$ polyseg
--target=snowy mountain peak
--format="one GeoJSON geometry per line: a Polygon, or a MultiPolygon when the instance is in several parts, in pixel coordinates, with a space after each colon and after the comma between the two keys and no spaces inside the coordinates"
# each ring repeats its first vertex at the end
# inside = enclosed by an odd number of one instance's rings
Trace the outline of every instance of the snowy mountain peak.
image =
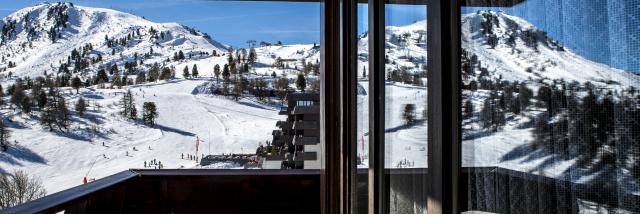
{"type": "Polygon", "coordinates": [[[574,81],[582,83],[591,82],[602,87],[615,88],[623,88],[640,83],[640,77],[631,73],[588,60],[569,49],[564,47],[542,30],[534,26],[522,18],[494,11],[480,11],[472,14],[464,14],[462,18],[462,47],[464,51],[463,62],[472,62],[465,74],[472,76],[476,74],[488,74],[494,78],[512,81],[548,81],[557,80],[574,81]]]}
{"type": "Polygon", "coordinates": [[[42,3],[35,6],[22,9],[4,18],[0,23],[0,71],[8,70],[17,76],[34,76],[43,75],[44,71],[52,72],[58,70],[64,63],[72,69],[76,69],[73,60],[68,60],[73,50],[78,50],[87,58],[101,60],[88,66],[84,66],[76,71],[86,70],[90,71],[105,65],[116,64],[120,65],[128,61],[141,60],[148,62],[160,62],[172,57],[176,52],[183,51],[186,56],[201,56],[215,52],[222,53],[227,52],[227,46],[215,41],[208,35],[195,29],[176,23],[155,23],[138,16],[109,9],[78,6],[71,3],[42,3]]]}

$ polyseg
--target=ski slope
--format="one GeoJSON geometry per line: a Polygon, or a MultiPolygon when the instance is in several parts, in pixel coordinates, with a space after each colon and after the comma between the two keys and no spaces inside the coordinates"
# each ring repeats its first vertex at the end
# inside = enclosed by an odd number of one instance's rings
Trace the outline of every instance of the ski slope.
{"type": "MultiPolygon", "coordinates": [[[[192,168],[196,166],[195,161],[181,159],[181,154],[195,154],[196,135],[201,141],[199,154],[253,153],[260,143],[271,139],[271,133],[277,120],[283,119],[277,113],[276,108],[258,103],[248,98],[237,102],[225,98],[191,93],[195,87],[205,82],[205,80],[177,80],[131,87],[139,114],[143,102],[150,101],[155,102],[160,116],[155,127],[148,127],[133,121],[127,121],[118,114],[119,108],[117,104],[125,89],[82,89],[81,94],[90,104],[89,111],[85,118],[95,117],[99,122],[95,123],[89,119],[79,119],[76,115],[70,132],[48,132],[31,117],[23,115],[16,115],[10,110],[1,110],[2,116],[12,118],[13,138],[17,141],[17,145],[10,148],[9,152],[0,153],[0,168],[4,171],[23,170],[41,178],[49,194],[82,184],[84,176],[98,179],[131,168],[144,168],[144,162],[156,159],[162,162],[165,168],[192,168]],[[96,123],[100,130],[100,134],[92,134],[91,127],[96,123]]],[[[74,101],[77,95],[68,88],[65,92],[67,98],[74,101]]]]}

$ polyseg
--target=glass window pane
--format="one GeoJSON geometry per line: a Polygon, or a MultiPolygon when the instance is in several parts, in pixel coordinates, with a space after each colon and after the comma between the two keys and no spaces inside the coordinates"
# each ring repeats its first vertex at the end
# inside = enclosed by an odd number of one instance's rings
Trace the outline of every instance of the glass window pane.
{"type": "Polygon", "coordinates": [[[22,171],[40,179],[47,195],[133,168],[148,169],[191,169],[195,168],[240,169],[319,169],[321,156],[319,143],[320,33],[320,3],[188,1],[72,1],[68,3],[43,3],[34,5],[32,1],[3,2],[0,12],[0,85],[4,94],[0,101],[0,143],[0,174],[22,171]]]}
{"type": "Polygon", "coordinates": [[[464,210],[503,213],[521,212],[542,213],[634,213],[639,212],[640,192],[640,143],[640,98],[636,91],[640,84],[640,57],[638,50],[640,3],[633,1],[579,1],[531,0],[514,6],[497,8],[477,7],[462,7],[462,61],[461,70],[463,83],[462,100],[462,151],[463,177],[460,184],[467,201],[462,202],[464,210]]]}
{"type": "Polygon", "coordinates": [[[368,213],[368,169],[369,161],[368,157],[369,149],[369,102],[368,98],[369,90],[369,60],[368,23],[368,14],[367,4],[358,4],[357,13],[358,40],[357,41],[357,68],[356,72],[358,77],[357,82],[357,138],[355,143],[357,151],[357,193],[358,197],[357,202],[357,213],[368,213]]]}
{"type": "Polygon", "coordinates": [[[427,40],[426,5],[411,5],[387,4],[385,10],[385,74],[386,78],[385,91],[385,168],[389,169],[389,208],[391,213],[426,213],[426,190],[427,182],[426,178],[427,158],[427,90],[426,86],[427,60],[426,44],[427,40]]]}

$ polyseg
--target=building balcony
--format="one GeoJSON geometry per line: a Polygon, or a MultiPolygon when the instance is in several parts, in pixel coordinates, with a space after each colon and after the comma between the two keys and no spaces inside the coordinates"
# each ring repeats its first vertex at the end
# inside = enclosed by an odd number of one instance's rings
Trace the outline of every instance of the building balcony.
{"type": "Polygon", "coordinates": [[[292,122],[286,121],[277,121],[275,125],[283,130],[291,129],[292,127],[292,122]]]}
{"type": "Polygon", "coordinates": [[[294,122],[293,123],[293,127],[291,128],[298,130],[318,130],[318,125],[319,125],[317,121],[296,121],[294,122]]]}
{"type": "Polygon", "coordinates": [[[281,139],[274,139],[272,143],[273,146],[282,146],[286,143],[281,139]]]}
{"type": "Polygon", "coordinates": [[[289,114],[288,109],[287,107],[281,107],[279,112],[277,113],[280,115],[287,115],[289,114]]]}
{"type": "Polygon", "coordinates": [[[317,137],[309,137],[301,136],[297,136],[293,138],[293,144],[296,145],[318,145],[319,143],[319,138],[317,137]]]}
{"type": "Polygon", "coordinates": [[[315,152],[297,152],[294,157],[293,160],[296,161],[302,161],[317,160],[317,153],[315,152]]]}
{"type": "Polygon", "coordinates": [[[291,113],[296,115],[301,114],[319,114],[320,110],[320,107],[318,106],[296,106],[291,113]]]}

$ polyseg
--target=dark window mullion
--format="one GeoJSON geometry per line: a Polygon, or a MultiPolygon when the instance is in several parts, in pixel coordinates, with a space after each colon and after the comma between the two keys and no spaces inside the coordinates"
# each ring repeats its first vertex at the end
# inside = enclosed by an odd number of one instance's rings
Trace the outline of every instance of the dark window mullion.
{"type": "Polygon", "coordinates": [[[458,181],[460,173],[461,160],[460,111],[460,73],[459,69],[460,63],[460,8],[457,1],[450,1],[430,0],[427,8],[428,60],[428,156],[429,194],[427,203],[428,213],[459,213],[458,181]]]}
{"type": "Polygon", "coordinates": [[[342,49],[341,64],[342,69],[340,73],[342,82],[342,88],[341,92],[342,96],[342,118],[344,127],[342,130],[342,141],[341,145],[342,149],[341,161],[342,169],[342,204],[342,213],[357,213],[357,192],[357,116],[357,67],[358,63],[357,58],[357,0],[342,0],[342,24],[341,45],[342,49]]]}
{"type": "Polygon", "coordinates": [[[369,170],[368,174],[369,178],[369,203],[369,213],[388,213],[388,203],[386,191],[385,170],[385,148],[384,142],[385,126],[385,21],[385,2],[377,0],[369,0],[368,4],[369,48],[369,129],[369,170]]]}
{"type": "Polygon", "coordinates": [[[320,122],[321,124],[320,135],[323,157],[321,161],[321,213],[340,213],[341,207],[342,192],[341,185],[341,151],[340,147],[341,143],[341,106],[341,86],[340,73],[341,69],[340,24],[341,17],[339,0],[323,0],[321,3],[321,71],[320,75],[321,83],[320,97],[321,99],[320,122]]]}

